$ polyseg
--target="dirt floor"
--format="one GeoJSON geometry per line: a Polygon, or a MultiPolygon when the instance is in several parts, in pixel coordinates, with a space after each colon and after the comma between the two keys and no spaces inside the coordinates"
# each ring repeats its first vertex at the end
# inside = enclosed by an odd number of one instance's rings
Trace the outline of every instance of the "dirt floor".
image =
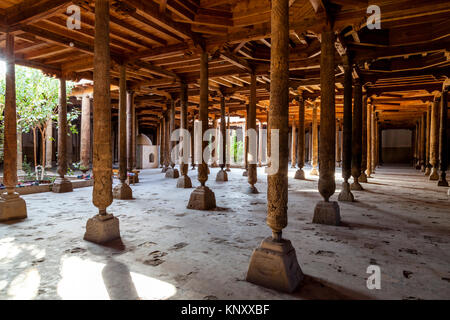
{"type": "MultiPolygon", "coordinates": [[[[354,191],[356,203],[339,203],[344,225],[339,227],[311,224],[314,206],[321,198],[317,190],[317,177],[308,176],[306,181],[293,180],[295,169],[289,169],[289,224],[282,235],[291,240],[305,276],[304,285],[293,294],[283,294],[248,283],[245,278],[251,253],[271,231],[265,223],[266,211],[266,178],[263,167],[258,170],[260,181],[256,184],[261,194],[251,195],[244,193],[248,187],[246,177],[242,177],[242,169],[232,169],[229,182],[215,183],[215,177],[218,169],[212,168],[207,184],[215,192],[218,209],[206,212],[185,209],[192,189],[176,189],[176,180],[166,179],[159,169],[143,170],[140,176],[140,183],[132,186],[136,200],[115,200],[109,211],[119,218],[122,240],[105,247],[83,241],[86,221],[97,212],[91,201],[92,187],[76,189],[70,194],[43,193],[23,196],[28,205],[28,219],[16,223],[0,224],[0,299],[272,299],[450,299],[450,198],[447,194],[447,188],[439,188],[414,169],[401,167],[381,167],[367,185],[363,184],[365,191],[354,191]],[[381,289],[369,290],[366,285],[368,265],[378,265],[381,269],[381,289]]],[[[339,168],[336,174],[338,189],[332,199],[336,201],[342,180],[339,168]]],[[[199,185],[196,170],[189,173],[195,186],[199,185]]]]}

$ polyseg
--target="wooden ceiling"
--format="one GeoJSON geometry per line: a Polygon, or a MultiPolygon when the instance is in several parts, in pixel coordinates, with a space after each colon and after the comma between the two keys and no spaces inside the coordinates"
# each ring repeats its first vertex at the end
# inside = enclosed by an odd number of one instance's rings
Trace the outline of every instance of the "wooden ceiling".
{"type": "MultiPolygon", "coordinates": [[[[244,116],[249,94],[250,71],[257,73],[257,118],[265,122],[269,103],[270,71],[270,0],[111,0],[110,13],[112,72],[112,107],[117,108],[118,65],[126,62],[128,86],[136,92],[136,102],[140,126],[155,127],[167,106],[167,98],[177,99],[181,81],[188,82],[190,112],[196,111],[199,101],[199,54],[204,47],[211,54],[209,63],[211,115],[218,114],[221,92],[227,96],[227,107],[232,115],[244,116]]],[[[413,126],[450,74],[449,50],[450,46],[450,2],[446,0],[421,1],[415,0],[379,1],[341,0],[290,0],[290,83],[292,99],[290,114],[293,119],[298,118],[298,110],[294,98],[301,90],[308,100],[305,120],[311,121],[313,100],[320,96],[320,32],[327,14],[334,16],[336,35],[336,110],[338,119],[342,117],[342,90],[343,70],[341,56],[346,53],[354,59],[354,78],[360,78],[365,85],[365,91],[373,103],[381,121],[397,126],[413,126]],[[377,4],[381,10],[381,29],[368,29],[366,24],[368,16],[367,6],[377,4]]],[[[15,55],[17,64],[38,68],[47,74],[72,80],[93,79],[94,16],[95,0],[1,0],[0,5],[0,59],[3,54],[6,32],[15,34],[15,55]],[[70,30],[66,24],[70,14],[66,8],[74,4],[81,8],[81,29],[70,30]]],[[[93,89],[85,85],[76,89],[73,94],[80,94],[93,89]]]]}

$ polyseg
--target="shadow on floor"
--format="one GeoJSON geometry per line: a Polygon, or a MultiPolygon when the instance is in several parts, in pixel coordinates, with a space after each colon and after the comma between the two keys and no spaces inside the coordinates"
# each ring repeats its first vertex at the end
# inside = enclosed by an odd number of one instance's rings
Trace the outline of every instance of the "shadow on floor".
{"type": "Polygon", "coordinates": [[[297,298],[303,299],[314,300],[364,300],[373,299],[373,297],[360,292],[355,291],[345,287],[338,285],[329,283],[322,279],[306,275],[304,275],[303,283],[292,295],[297,298]]]}

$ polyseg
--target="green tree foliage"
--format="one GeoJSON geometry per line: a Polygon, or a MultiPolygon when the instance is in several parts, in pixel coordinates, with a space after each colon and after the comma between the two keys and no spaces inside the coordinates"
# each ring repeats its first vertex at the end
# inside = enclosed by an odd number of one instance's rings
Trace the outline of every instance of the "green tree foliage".
{"type": "MultiPolygon", "coordinates": [[[[16,96],[17,120],[18,129],[25,133],[32,132],[34,137],[35,165],[37,165],[37,153],[36,149],[37,145],[36,137],[37,129],[41,133],[42,147],[41,165],[45,165],[45,154],[46,130],[49,120],[56,121],[58,117],[59,89],[59,80],[45,76],[40,70],[24,67],[16,66],[16,96]]],[[[76,134],[77,130],[73,121],[79,117],[79,109],[73,108],[67,115],[69,127],[72,133],[76,134]]],[[[5,80],[3,76],[0,80],[0,106],[4,106],[5,92],[5,80]]],[[[67,96],[69,96],[74,84],[68,81],[67,86],[67,96]]],[[[3,121],[1,121],[0,132],[3,132],[3,121]]],[[[2,111],[0,117],[4,116],[2,111]]]]}

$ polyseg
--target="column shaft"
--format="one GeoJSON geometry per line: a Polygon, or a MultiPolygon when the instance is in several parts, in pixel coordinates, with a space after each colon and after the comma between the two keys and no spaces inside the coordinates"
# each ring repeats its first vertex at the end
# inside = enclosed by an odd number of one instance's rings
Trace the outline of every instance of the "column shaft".
{"type": "Polygon", "coordinates": [[[448,117],[447,119],[448,107],[448,91],[449,87],[446,87],[442,92],[441,102],[440,107],[440,119],[439,142],[439,153],[440,175],[438,183],[438,186],[443,186],[448,187],[448,183],[446,179],[446,171],[448,167],[448,160],[447,129],[447,125],[448,117]]]}
{"type": "Polygon", "coordinates": [[[351,186],[352,190],[362,190],[362,187],[359,183],[358,179],[361,174],[362,150],[362,91],[362,87],[359,81],[355,84],[354,103],[353,111],[352,142],[352,172],[353,182],[351,186]]]}
{"type": "Polygon", "coordinates": [[[249,101],[247,117],[248,130],[252,130],[247,133],[247,157],[248,182],[250,185],[249,193],[258,193],[258,191],[254,185],[257,181],[257,168],[256,157],[257,157],[256,132],[256,77],[255,73],[251,73],[250,88],[250,101],[249,101]]]}
{"type": "Polygon", "coordinates": [[[431,115],[430,138],[430,163],[432,167],[429,179],[432,180],[438,180],[439,176],[437,171],[438,167],[439,143],[439,111],[440,97],[436,97],[432,105],[431,115]]]}

